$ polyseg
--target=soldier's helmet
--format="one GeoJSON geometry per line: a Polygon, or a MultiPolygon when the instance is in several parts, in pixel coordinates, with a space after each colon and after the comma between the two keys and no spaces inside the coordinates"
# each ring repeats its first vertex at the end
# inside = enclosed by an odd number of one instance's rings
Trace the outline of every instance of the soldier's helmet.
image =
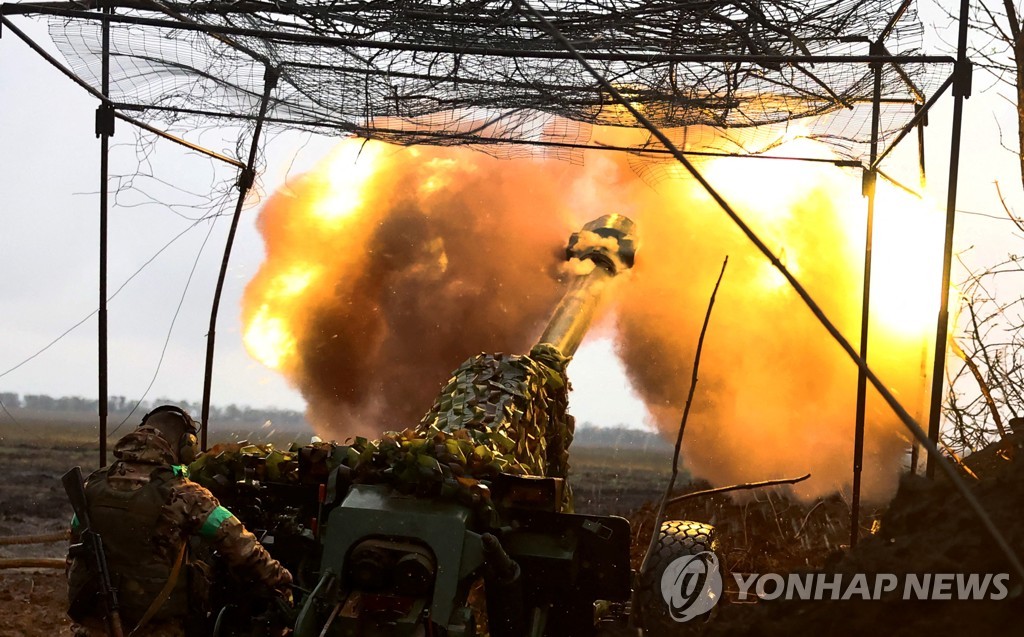
{"type": "Polygon", "coordinates": [[[189,464],[194,461],[199,452],[198,433],[198,426],[188,413],[175,405],[163,405],[155,408],[143,417],[140,427],[147,426],[155,428],[168,443],[177,455],[179,464],[189,464]]]}

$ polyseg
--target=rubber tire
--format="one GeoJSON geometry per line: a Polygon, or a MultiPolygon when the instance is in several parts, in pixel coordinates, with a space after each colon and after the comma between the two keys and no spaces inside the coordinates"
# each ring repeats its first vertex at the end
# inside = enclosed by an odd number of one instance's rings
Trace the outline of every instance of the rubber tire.
{"type": "Polygon", "coordinates": [[[691,521],[670,520],[662,522],[658,541],[651,554],[645,571],[640,574],[636,598],[638,619],[645,637],[667,637],[690,634],[711,615],[711,610],[703,617],[687,623],[677,622],[668,615],[667,608],[661,592],[661,578],[668,565],[674,560],[685,555],[693,555],[706,551],[715,551],[718,547],[716,531],[712,525],[691,521]]]}

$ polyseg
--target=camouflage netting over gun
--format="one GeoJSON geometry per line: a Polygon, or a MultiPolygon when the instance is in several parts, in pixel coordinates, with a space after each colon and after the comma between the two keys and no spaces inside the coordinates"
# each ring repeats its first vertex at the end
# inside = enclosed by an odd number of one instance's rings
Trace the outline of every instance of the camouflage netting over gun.
{"type": "Polygon", "coordinates": [[[349,444],[319,442],[283,451],[268,445],[227,444],[214,447],[191,466],[192,478],[216,492],[234,483],[258,481],[292,484],[323,483],[334,470],[348,483],[386,483],[405,493],[429,496],[455,497],[473,501],[480,481],[501,474],[565,477],[568,470],[568,448],[574,432],[574,419],[567,412],[569,383],[565,371],[568,359],[552,346],[541,343],[527,355],[481,354],[466,361],[457,369],[417,428],[384,433],[378,441],[357,437],[349,444]]]}
{"type": "Polygon", "coordinates": [[[568,469],[568,449],[574,433],[574,418],[567,413],[569,383],[565,371],[568,359],[550,344],[542,343],[533,348],[529,355],[481,354],[464,362],[442,390],[431,409],[421,421],[417,433],[429,439],[439,434],[454,437],[456,441],[467,442],[460,451],[473,444],[471,462],[465,463],[461,453],[452,454],[455,459],[468,467],[470,476],[484,475],[493,470],[520,475],[566,477],[568,469]]]}

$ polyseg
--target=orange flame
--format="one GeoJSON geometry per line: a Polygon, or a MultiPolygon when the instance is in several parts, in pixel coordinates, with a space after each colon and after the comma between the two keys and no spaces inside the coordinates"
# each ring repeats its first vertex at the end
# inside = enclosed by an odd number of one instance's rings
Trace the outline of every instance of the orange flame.
{"type": "MultiPolygon", "coordinates": [[[[679,420],[697,334],[714,278],[726,253],[731,257],[706,344],[697,401],[683,450],[691,470],[716,482],[758,480],[809,470],[815,477],[802,492],[808,495],[832,491],[848,481],[856,368],[811,317],[781,276],[747,241],[693,180],[667,179],[653,188],[636,178],[622,154],[588,154],[586,166],[532,159],[502,161],[462,149],[402,148],[350,139],[313,171],[285,185],[264,207],[259,222],[267,244],[267,260],[246,291],[243,310],[246,346],[255,358],[286,375],[307,397],[311,422],[328,435],[375,434],[386,428],[403,428],[418,419],[454,366],[478,351],[526,351],[558,299],[559,256],[567,234],[585,220],[615,211],[637,220],[641,246],[630,282],[621,287],[615,329],[618,353],[656,425],[673,434],[679,420]]],[[[858,180],[831,166],[775,160],[715,159],[702,161],[700,169],[813,294],[854,345],[859,329],[866,204],[858,180]]],[[[927,386],[924,368],[937,298],[941,219],[934,206],[879,182],[874,241],[870,361],[913,411],[921,412],[927,386]]],[[[905,442],[888,409],[871,396],[865,489],[881,497],[891,485],[905,442]]],[[[774,151],[786,155],[822,154],[821,146],[795,138],[774,151]]]]}

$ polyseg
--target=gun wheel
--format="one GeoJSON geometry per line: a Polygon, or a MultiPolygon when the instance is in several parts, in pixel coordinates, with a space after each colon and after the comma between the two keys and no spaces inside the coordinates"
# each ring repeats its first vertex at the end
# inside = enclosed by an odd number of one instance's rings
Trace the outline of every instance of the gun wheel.
{"type": "Polygon", "coordinates": [[[708,551],[714,551],[719,547],[714,526],[698,522],[671,520],[662,522],[658,540],[648,560],[645,570],[640,574],[636,598],[639,623],[644,628],[644,637],[668,637],[691,634],[710,616],[711,610],[689,622],[675,620],[669,613],[668,605],[662,591],[662,578],[669,565],[680,557],[696,555],[708,551]]]}

